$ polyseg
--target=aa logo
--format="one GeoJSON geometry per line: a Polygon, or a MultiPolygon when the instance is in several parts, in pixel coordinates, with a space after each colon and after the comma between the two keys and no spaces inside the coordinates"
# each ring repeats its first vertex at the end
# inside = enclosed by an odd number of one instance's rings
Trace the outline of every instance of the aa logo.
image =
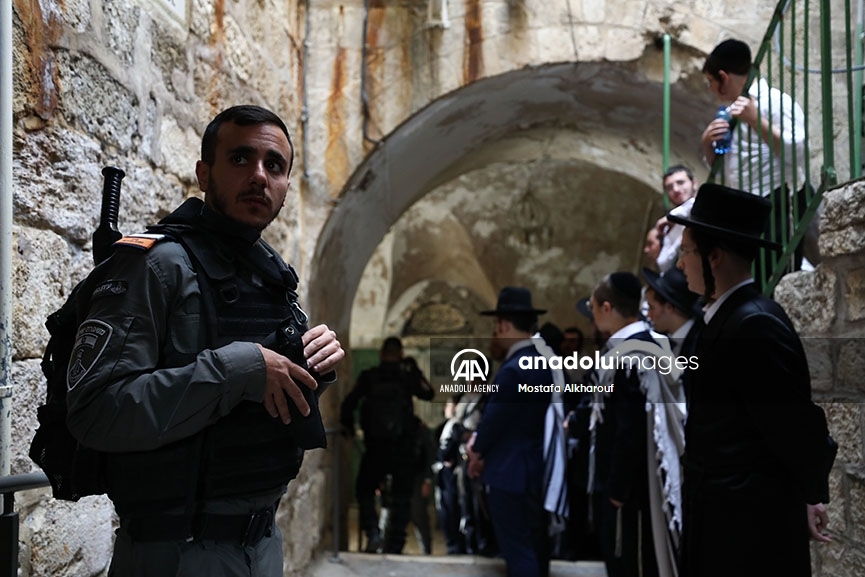
{"type": "Polygon", "coordinates": [[[454,381],[462,379],[468,382],[486,382],[489,371],[489,364],[485,356],[479,351],[475,349],[463,349],[453,357],[450,370],[454,381]],[[457,367],[457,361],[463,355],[467,356],[461,360],[457,367]],[[480,360],[484,364],[482,369],[481,364],[480,360]]]}

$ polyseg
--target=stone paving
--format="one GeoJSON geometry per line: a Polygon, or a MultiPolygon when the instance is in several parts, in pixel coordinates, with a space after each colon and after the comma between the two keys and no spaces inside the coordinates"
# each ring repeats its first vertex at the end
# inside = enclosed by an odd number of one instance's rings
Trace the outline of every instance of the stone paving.
{"type": "MultiPolygon", "coordinates": [[[[336,559],[329,553],[323,553],[308,569],[305,573],[308,577],[486,577],[506,577],[506,572],[503,560],[465,555],[439,556],[404,555],[377,555],[342,551],[336,559]]],[[[602,563],[585,561],[576,562],[554,561],[551,564],[550,577],[606,577],[606,572],[602,563]]]]}

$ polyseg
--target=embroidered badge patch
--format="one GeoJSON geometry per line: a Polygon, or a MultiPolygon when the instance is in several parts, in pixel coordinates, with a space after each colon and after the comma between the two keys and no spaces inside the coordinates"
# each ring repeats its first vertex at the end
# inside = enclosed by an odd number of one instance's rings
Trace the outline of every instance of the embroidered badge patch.
{"type": "Polygon", "coordinates": [[[104,351],[114,329],[106,323],[98,320],[87,320],[79,328],[73,350],[71,354],[67,372],[67,390],[72,390],[90,370],[104,351]]]}
{"type": "Polygon", "coordinates": [[[108,280],[97,286],[93,292],[91,300],[107,296],[115,296],[123,294],[128,290],[128,282],[124,280],[108,280]]]}

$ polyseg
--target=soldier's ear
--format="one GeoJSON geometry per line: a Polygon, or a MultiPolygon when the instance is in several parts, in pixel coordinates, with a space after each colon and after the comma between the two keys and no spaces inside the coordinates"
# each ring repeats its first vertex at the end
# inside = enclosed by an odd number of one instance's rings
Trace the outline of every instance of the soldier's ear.
{"type": "Polygon", "coordinates": [[[206,193],[209,185],[210,165],[199,159],[196,164],[195,171],[200,190],[206,193]]]}

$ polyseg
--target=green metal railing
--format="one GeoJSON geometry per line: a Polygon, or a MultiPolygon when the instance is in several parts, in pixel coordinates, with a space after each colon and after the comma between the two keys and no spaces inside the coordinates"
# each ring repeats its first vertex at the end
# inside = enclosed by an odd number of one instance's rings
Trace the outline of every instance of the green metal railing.
{"type": "MultiPolygon", "coordinates": [[[[783,244],[783,251],[761,250],[755,268],[755,276],[766,294],[771,294],[781,277],[796,266],[797,247],[812,240],[815,221],[825,190],[862,177],[862,140],[863,0],[857,0],[855,23],[849,0],[781,0],[776,7],[764,37],[757,49],[743,95],[749,94],[760,102],[758,121],[781,133],[786,144],[770,147],[757,131],[744,123],[733,122],[733,150],[726,155],[717,155],[708,179],[772,199],[773,213],[769,235],[783,244]]],[[[815,265],[819,257],[813,252],[805,251],[815,265]]]]}

